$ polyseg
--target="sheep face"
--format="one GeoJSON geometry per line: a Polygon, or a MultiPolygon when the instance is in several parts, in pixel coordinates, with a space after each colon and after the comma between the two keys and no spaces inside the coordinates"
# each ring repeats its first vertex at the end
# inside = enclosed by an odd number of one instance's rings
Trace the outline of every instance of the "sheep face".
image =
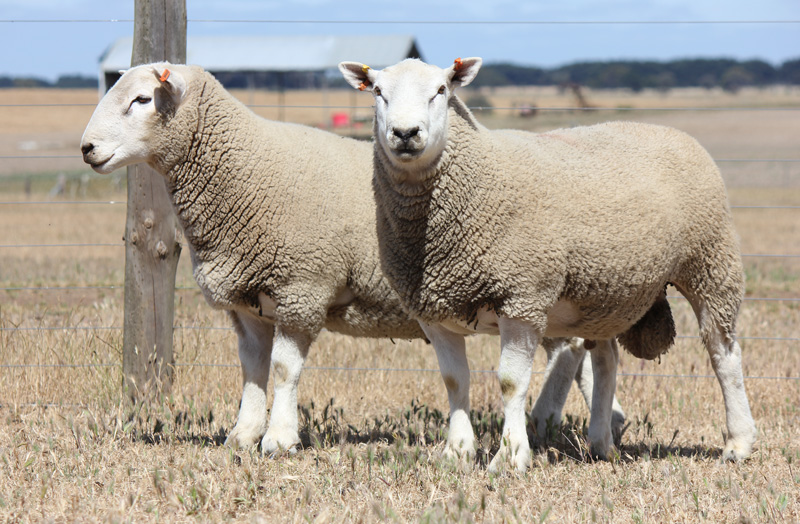
{"type": "Polygon", "coordinates": [[[375,96],[375,130],[376,140],[396,169],[404,173],[417,173],[425,170],[437,162],[447,143],[448,115],[448,102],[455,88],[469,84],[477,73],[482,62],[480,58],[458,59],[450,68],[442,69],[411,58],[382,70],[374,70],[360,63],[344,62],[338,66],[348,82],[357,89],[370,91],[375,96]]]}
{"type": "Polygon", "coordinates": [[[187,85],[183,77],[172,64],[160,63],[140,66],[128,70],[102,99],[93,113],[81,140],[81,149],[84,161],[99,173],[106,174],[125,166],[141,162],[150,162],[160,139],[156,130],[164,125],[168,115],[174,114],[183,97],[187,85]]]}

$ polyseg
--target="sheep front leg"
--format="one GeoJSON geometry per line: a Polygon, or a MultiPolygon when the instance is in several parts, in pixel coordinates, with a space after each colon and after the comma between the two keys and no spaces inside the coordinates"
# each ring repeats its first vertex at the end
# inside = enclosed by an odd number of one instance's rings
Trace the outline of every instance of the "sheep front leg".
{"type": "Polygon", "coordinates": [[[243,385],[240,407],[236,425],[226,439],[226,445],[237,447],[250,447],[258,443],[267,430],[267,388],[273,341],[274,327],[251,315],[245,313],[229,312],[238,337],[239,356],[242,369],[243,385]]]}
{"type": "Polygon", "coordinates": [[[527,433],[524,404],[530,381],[533,358],[540,336],[536,329],[527,322],[501,317],[498,321],[501,343],[501,353],[498,374],[504,405],[505,418],[500,449],[489,465],[489,470],[494,473],[501,468],[504,461],[508,460],[517,471],[524,472],[528,467],[531,455],[527,433]]]}
{"type": "Polygon", "coordinates": [[[306,332],[294,330],[278,325],[275,329],[275,337],[272,358],[272,366],[274,385],[274,398],[268,429],[261,443],[262,453],[272,456],[281,451],[296,452],[295,446],[300,443],[298,430],[297,399],[297,388],[304,361],[307,355],[313,336],[306,332]]]}
{"type": "Polygon", "coordinates": [[[441,374],[447,390],[450,409],[450,421],[447,444],[445,450],[445,455],[456,459],[471,460],[475,453],[475,439],[469,416],[470,406],[469,396],[470,374],[466,353],[464,336],[450,331],[438,325],[430,325],[420,322],[420,326],[432,344],[436,352],[441,374]]]}
{"type": "Polygon", "coordinates": [[[616,385],[616,370],[618,362],[618,347],[615,338],[601,341],[597,341],[597,346],[590,351],[594,378],[592,395],[591,412],[588,434],[592,454],[603,459],[608,458],[609,453],[613,447],[613,441],[611,429],[612,409],[616,385]]]}

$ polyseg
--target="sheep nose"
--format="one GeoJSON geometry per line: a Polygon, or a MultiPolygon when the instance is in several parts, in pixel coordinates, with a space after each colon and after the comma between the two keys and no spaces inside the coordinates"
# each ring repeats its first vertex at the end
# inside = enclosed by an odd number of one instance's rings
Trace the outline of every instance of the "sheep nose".
{"type": "Polygon", "coordinates": [[[419,133],[419,127],[415,127],[406,130],[395,128],[393,130],[393,134],[397,137],[401,139],[405,143],[409,142],[408,141],[419,133]]]}
{"type": "Polygon", "coordinates": [[[91,152],[93,150],[94,146],[93,144],[89,143],[81,145],[81,151],[84,156],[91,152]]]}

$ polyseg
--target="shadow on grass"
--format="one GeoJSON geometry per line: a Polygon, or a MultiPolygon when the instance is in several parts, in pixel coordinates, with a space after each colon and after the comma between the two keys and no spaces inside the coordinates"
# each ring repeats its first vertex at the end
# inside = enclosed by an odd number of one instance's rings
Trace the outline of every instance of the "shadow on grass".
{"type": "MultiPolygon", "coordinates": [[[[446,442],[448,423],[447,414],[414,400],[409,408],[401,412],[364,420],[354,425],[346,421],[343,408],[337,407],[332,399],[320,409],[312,402],[299,408],[301,449],[322,449],[346,445],[369,444],[400,445],[414,447],[431,447],[446,442]]],[[[178,443],[196,446],[222,446],[230,429],[222,426],[214,428],[213,412],[199,413],[189,410],[172,415],[169,422],[163,422],[158,413],[138,413],[137,429],[127,433],[132,440],[154,445],[178,443]]],[[[720,460],[722,449],[703,444],[688,446],[673,445],[679,431],[674,432],[670,442],[663,442],[654,436],[653,425],[646,414],[643,419],[630,420],[614,437],[616,449],[609,461],[616,463],[628,463],[640,460],[655,460],[673,457],[693,457],[703,460],[720,460]],[[626,443],[621,443],[627,433],[626,443]]],[[[566,461],[590,464],[602,460],[592,455],[587,441],[588,421],[584,418],[575,418],[567,414],[561,425],[554,425],[548,422],[545,435],[537,435],[535,421],[528,419],[528,434],[534,456],[551,464],[558,464],[566,461]]],[[[503,420],[502,414],[488,408],[471,411],[471,421],[477,437],[477,462],[485,466],[498,450],[501,443],[503,420]]]]}

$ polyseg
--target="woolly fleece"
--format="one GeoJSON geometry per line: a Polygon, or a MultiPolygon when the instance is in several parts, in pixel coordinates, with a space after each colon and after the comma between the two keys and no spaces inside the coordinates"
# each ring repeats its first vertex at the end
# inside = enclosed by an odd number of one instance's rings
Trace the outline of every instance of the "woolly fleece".
{"type": "MultiPolygon", "coordinates": [[[[571,335],[605,340],[628,331],[656,303],[669,282],[708,303],[710,313],[726,335],[732,337],[743,292],[743,270],[723,182],[711,157],[692,137],[671,128],[627,122],[613,123],[535,134],[516,131],[488,131],[455,95],[449,100],[449,129],[446,147],[436,164],[409,183],[393,166],[382,147],[375,146],[375,189],[382,266],[407,308],[426,323],[437,323],[453,317],[470,323],[481,309],[489,308],[502,316],[529,321],[544,334],[549,310],[561,298],[576,304],[578,312],[571,335]]],[[[662,331],[669,323],[661,313],[654,329],[662,331]]],[[[711,324],[702,321],[701,332],[705,338],[711,324]]]]}

